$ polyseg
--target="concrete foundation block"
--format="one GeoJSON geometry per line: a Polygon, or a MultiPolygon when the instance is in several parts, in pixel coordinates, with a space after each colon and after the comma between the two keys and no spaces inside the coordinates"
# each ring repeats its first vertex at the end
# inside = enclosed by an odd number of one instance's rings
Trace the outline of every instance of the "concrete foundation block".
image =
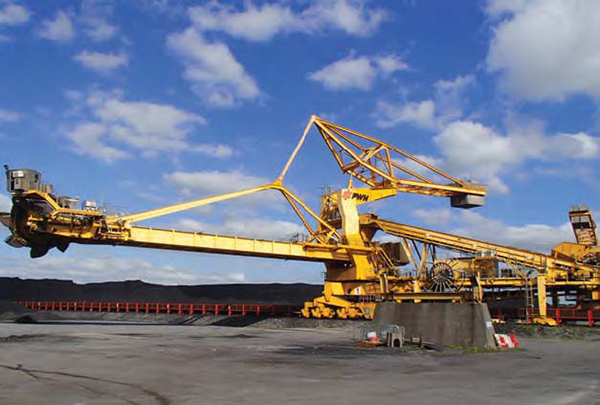
{"type": "Polygon", "coordinates": [[[386,302],[377,305],[373,322],[380,324],[397,324],[405,327],[405,338],[417,337],[426,342],[447,346],[473,347],[491,349],[496,347],[494,339],[494,329],[488,309],[487,304],[471,303],[398,303],[386,302]]]}

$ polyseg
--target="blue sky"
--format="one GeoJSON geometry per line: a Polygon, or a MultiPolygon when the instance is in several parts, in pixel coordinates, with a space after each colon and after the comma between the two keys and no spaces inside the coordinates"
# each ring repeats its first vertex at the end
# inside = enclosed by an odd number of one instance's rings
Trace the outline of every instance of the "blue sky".
{"type": "MultiPolygon", "coordinates": [[[[570,205],[586,204],[598,210],[600,59],[600,6],[597,2],[552,0],[468,2],[333,0],[257,1],[88,1],[18,2],[0,0],[0,163],[38,169],[60,193],[103,202],[110,211],[130,213],[265,183],[276,177],[313,113],[339,124],[378,137],[419,156],[458,177],[484,182],[490,189],[485,207],[467,211],[451,210],[446,199],[402,194],[364,208],[392,220],[547,252],[555,244],[573,238],[566,219],[570,205]]],[[[0,245],[0,276],[69,278],[80,282],[129,279],[166,283],[265,282],[322,282],[322,265],[295,262],[108,247],[72,246],[65,255],[53,250],[45,259],[30,260],[27,252],[0,245]]],[[[280,196],[267,194],[150,221],[153,226],[265,238],[285,239],[302,228],[280,196]]],[[[316,210],[323,187],[342,187],[346,181],[320,138],[313,132],[285,182],[316,210]]],[[[0,194],[0,212],[10,206],[9,194],[0,194]]]]}

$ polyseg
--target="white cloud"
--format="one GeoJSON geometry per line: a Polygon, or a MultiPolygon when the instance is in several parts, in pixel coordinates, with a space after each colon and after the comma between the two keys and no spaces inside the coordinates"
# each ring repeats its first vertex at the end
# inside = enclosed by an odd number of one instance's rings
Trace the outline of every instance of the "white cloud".
{"type": "Polygon", "coordinates": [[[435,90],[435,96],[436,106],[439,111],[440,116],[439,120],[446,122],[452,119],[456,119],[461,117],[463,112],[464,97],[464,93],[467,88],[474,85],[476,81],[474,75],[461,75],[452,80],[439,80],[434,84],[435,90]]]}
{"type": "Polygon", "coordinates": [[[450,210],[446,208],[440,209],[434,209],[430,210],[422,209],[418,209],[413,212],[414,216],[420,219],[424,222],[431,225],[443,225],[449,222],[451,218],[451,214],[450,210]]]}
{"type": "MultiPolygon", "coordinates": [[[[449,181],[443,177],[438,175],[434,172],[411,159],[405,158],[392,159],[397,163],[412,171],[425,177],[435,182],[445,183],[449,181]]],[[[441,168],[444,163],[443,159],[427,155],[414,154],[413,156],[422,161],[437,168],[441,168]]],[[[398,170],[396,170],[396,176],[401,177],[405,176],[410,179],[410,175],[405,175],[398,170]]]]}
{"type": "Polygon", "coordinates": [[[369,57],[364,56],[360,57],[350,56],[332,63],[315,72],[309,74],[309,79],[321,83],[326,89],[333,90],[346,90],[350,89],[369,90],[372,86],[374,81],[377,77],[386,76],[400,70],[404,70],[408,69],[408,65],[401,60],[398,56],[390,55],[369,57]]]}
{"type": "Polygon", "coordinates": [[[501,86],[507,91],[522,98],[533,100],[555,100],[559,101],[572,94],[586,94],[600,99],[600,7],[600,2],[585,0],[541,0],[519,1],[491,0],[487,11],[493,20],[492,25],[493,34],[487,59],[488,71],[501,73],[501,86]]]}
{"type": "Polygon", "coordinates": [[[436,103],[432,100],[427,100],[420,102],[410,102],[396,105],[380,100],[377,104],[376,110],[374,114],[376,125],[382,128],[390,128],[398,125],[402,123],[408,123],[424,129],[435,129],[439,127],[436,115],[436,103]]]}
{"type": "Polygon", "coordinates": [[[438,92],[446,94],[455,95],[456,92],[460,92],[466,87],[475,83],[475,77],[472,75],[458,75],[455,79],[451,80],[440,80],[435,83],[434,86],[438,92]]]}
{"type": "Polygon", "coordinates": [[[189,13],[191,19],[195,27],[202,31],[223,31],[233,36],[242,38],[253,41],[263,41],[271,38],[279,32],[294,26],[296,17],[290,8],[279,4],[265,4],[261,7],[256,7],[250,2],[245,3],[246,9],[239,12],[235,10],[235,8],[214,2],[210,2],[206,5],[194,7],[190,8],[189,13]]]}
{"type": "Polygon", "coordinates": [[[128,64],[128,56],[123,53],[106,53],[82,51],[73,58],[85,67],[101,73],[107,73],[128,64]]]}
{"type": "Polygon", "coordinates": [[[559,225],[538,224],[510,225],[500,220],[488,218],[477,212],[469,210],[454,210],[443,208],[441,209],[418,209],[413,212],[414,216],[434,227],[434,229],[447,228],[447,232],[455,235],[467,237],[481,241],[537,251],[543,253],[549,253],[552,248],[563,242],[575,242],[573,232],[569,221],[559,225]]]}
{"type": "Polygon", "coordinates": [[[79,154],[94,157],[107,163],[111,163],[116,160],[125,158],[130,156],[128,153],[118,148],[107,145],[102,140],[108,136],[108,129],[104,124],[89,122],[80,124],[67,133],[66,137],[73,142],[74,151],[79,154]]]}
{"type": "Polygon", "coordinates": [[[235,152],[233,148],[227,145],[223,144],[197,144],[193,145],[189,145],[188,151],[200,153],[205,155],[217,158],[228,158],[232,156],[235,152]]]}
{"type": "Polygon", "coordinates": [[[498,18],[504,16],[508,13],[512,13],[516,12],[521,11],[525,8],[527,0],[513,0],[495,1],[493,0],[488,2],[486,9],[488,15],[493,18],[498,18]]]}
{"type": "Polygon", "coordinates": [[[349,34],[359,36],[366,36],[371,34],[387,19],[388,15],[383,9],[369,9],[365,0],[318,0],[313,3],[312,6],[303,11],[301,18],[301,24],[305,25],[312,32],[317,32],[324,29],[331,28],[335,28],[343,31],[349,34]]]}
{"type": "Polygon", "coordinates": [[[110,24],[103,20],[93,19],[88,21],[88,28],[84,31],[87,36],[90,37],[93,41],[100,42],[108,40],[112,38],[117,34],[119,30],[116,26],[110,24]]]}
{"type": "MultiPolygon", "coordinates": [[[[389,128],[404,123],[409,123],[421,128],[439,131],[433,139],[443,158],[435,158],[434,165],[456,176],[485,183],[492,190],[505,194],[510,190],[501,177],[529,159],[533,159],[557,162],[557,158],[587,160],[600,157],[600,138],[581,132],[572,134],[568,133],[546,134],[542,122],[509,116],[506,123],[506,135],[473,120],[459,119],[463,114],[463,91],[476,83],[473,75],[457,76],[454,80],[440,80],[434,84],[436,98],[418,102],[406,102],[395,105],[383,100],[379,100],[373,116],[377,125],[382,128],[389,128]]],[[[419,167],[413,167],[414,171],[426,175],[419,167]]],[[[411,165],[409,161],[401,160],[400,164],[411,165]]]]}
{"type": "Polygon", "coordinates": [[[182,219],[177,222],[175,228],[195,232],[209,233],[253,238],[271,240],[289,240],[296,235],[308,233],[303,226],[292,222],[262,218],[249,218],[235,217],[226,220],[217,224],[211,223],[206,223],[191,219],[182,219]]]}
{"type": "Polygon", "coordinates": [[[58,11],[54,19],[41,21],[41,27],[38,31],[38,36],[50,40],[60,42],[69,42],[75,38],[75,29],[69,15],[63,11],[58,11]]]}
{"type": "Polygon", "coordinates": [[[408,70],[409,68],[408,64],[403,61],[399,56],[395,55],[391,55],[380,55],[372,58],[372,60],[379,70],[384,74],[391,74],[397,71],[408,70]]]}
{"type": "Polygon", "coordinates": [[[179,56],[183,58],[186,67],[184,73],[185,78],[193,83],[195,92],[210,105],[218,107],[226,107],[234,105],[239,100],[256,100],[261,94],[259,88],[254,79],[246,73],[245,69],[235,58],[226,44],[219,42],[207,42],[194,28],[189,28],[182,32],[169,35],[167,42],[168,47],[179,56]]]}
{"type": "MultiPolygon", "coordinates": [[[[273,181],[263,177],[247,174],[239,170],[225,171],[212,170],[214,171],[182,172],[164,173],[163,178],[166,183],[177,189],[179,193],[187,199],[194,198],[194,199],[214,196],[270,184],[273,181]]],[[[251,215],[256,209],[267,207],[272,210],[281,211],[286,203],[284,198],[278,190],[266,190],[225,201],[214,206],[220,208],[225,206],[225,212],[245,210],[243,211],[251,215]]],[[[210,206],[204,206],[205,209],[210,206]]]]}
{"type": "Polygon", "coordinates": [[[230,147],[220,144],[204,144],[191,142],[190,138],[201,124],[206,123],[203,117],[168,105],[139,101],[125,101],[119,94],[111,93],[93,92],[82,101],[82,93],[68,92],[69,96],[74,97],[73,102],[78,106],[85,106],[94,119],[81,122],[74,127],[66,131],[66,135],[74,144],[76,153],[91,156],[109,163],[130,156],[129,150],[139,151],[145,156],[151,156],[160,152],[195,152],[214,157],[222,158],[231,156],[234,152],[230,147]]]}
{"type": "MultiPolygon", "coordinates": [[[[193,26],[182,32],[169,35],[166,46],[183,59],[185,66],[184,77],[193,83],[192,89],[209,105],[217,107],[229,107],[246,100],[252,101],[260,98],[262,94],[253,77],[248,74],[225,43],[217,41],[208,41],[203,34],[209,31],[223,32],[232,36],[252,41],[265,41],[280,33],[292,32],[321,33],[328,29],[337,29],[352,35],[367,35],[373,32],[385,18],[385,12],[380,9],[370,9],[363,0],[317,0],[301,11],[296,11],[288,6],[277,3],[264,3],[257,7],[250,1],[244,3],[242,10],[213,1],[201,6],[191,7],[188,11],[193,26]]],[[[378,75],[390,74],[407,66],[395,56],[381,56],[369,61],[368,70],[372,70],[378,75]]],[[[370,87],[372,79],[368,77],[370,73],[363,71],[356,86],[362,89],[370,87]]],[[[313,76],[317,79],[324,75],[318,72],[313,76]]],[[[345,69],[346,74],[351,76],[351,69],[345,69]]]]}
{"type": "Polygon", "coordinates": [[[4,194],[0,194],[0,212],[9,212],[12,208],[12,201],[10,197],[4,194]]]}
{"type": "Polygon", "coordinates": [[[0,8],[0,25],[17,25],[25,23],[29,21],[31,14],[28,9],[20,5],[11,3],[5,3],[4,6],[0,8]]]}
{"type": "Polygon", "coordinates": [[[272,183],[268,179],[261,177],[249,175],[245,174],[238,170],[227,172],[218,171],[183,172],[174,172],[163,176],[166,181],[176,187],[184,194],[188,195],[193,194],[201,197],[222,194],[272,183]]]}
{"type": "Polygon", "coordinates": [[[462,224],[449,232],[455,234],[485,241],[520,248],[533,250],[544,253],[549,253],[552,248],[562,242],[575,242],[571,225],[567,222],[558,226],[553,226],[545,224],[528,224],[520,226],[515,226],[506,224],[499,220],[487,218],[477,212],[461,210],[460,212],[456,212],[457,216],[457,223],[462,224]]]}
{"type": "Polygon", "coordinates": [[[240,283],[245,281],[245,276],[243,272],[231,272],[227,273],[205,272],[168,265],[160,265],[140,258],[122,258],[111,255],[103,257],[64,257],[49,255],[35,260],[25,260],[3,257],[0,263],[0,272],[5,276],[36,278],[69,279],[79,283],[102,282],[107,280],[116,281],[133,280],[138,279],[146,282],[171,285],[186,284],[240,283]]]}
{"type": "Polygon", "coordinates": [[[107,21],[113,13],[114,6],[111,2],[91,0],[85,0],[81,2],[81,11],[78,17],[78,21],[85,27],[82,32],[94,42],[100,42],[109,40],[115,37],[119,31],[118,27],[114,26],[107,21]]]}
{"type": "Polygon", "coordinates": [[[559,156],[569,157],[577,159],[591,159],[600,155],[600,139],[581,132],[574,134],[558,134],[552,138],[549,148],[551,150],[559,156]]]}
{"type": "Polygon", "coordinates": [[[320,70],[312,73],[308,76],[311,80],[319,82],[326,88],[332,90],[358,89],[362,90],[366,90],[370,89],[377,73],[367,57],[360,57],[358,58],[349,58],[343,59],[326,66],[320,70]]]}
{"type": "Polygon", "coordinates": [[[445,127],[435,139],[436,144],[445,158],[445,164],[452,174],[466,177],[482,179],[499,192],[508,192],[507,188],[498,177],[499,173],[509,165],[517,164],[526,157],[523,150],[513,150],[513,143],[509,138],[498,135],[491,129],[479,123],[468,121],[456,121],[445,127]]]}
{"type": "Polygon", "coordinates": [[[504,193],[508,192],[508,188],[501,179],[500,175],[513,169],[528,159],[536,159],[543,160],[548,158],[555,159],[559,158],[570,159],[590,159],[600,156],[600,140],[585,133],[549,135],[545,134],[539,123],[508,122],[508,135],[499,134],[494,130],[479,123],[471,121],[455,121],[446,126],[434,139],[444,158],[444,168],[459,176],[468,177],[486,182],[491,188],[504,193]]]}
{"type": "MultiPolygon", "coordinates": [[[[409,123],[421,128],[439,131],[433,139],[443,158],[436,158],[434,165],[456,176],[485,183],[491,190],[502,193],[507,193],[509,189],[502,179],[503,175],[513,170],[527,160],[536,159],[556,163],[558,158],[563,160],[568,159],[589,160],[600,156],[600,138],[581,132],[572,134],[568,133],[546,134],[543,123],[538,121],[509,116],[506,123],[506,134],[502,134],[480,123],[471,120],[461,119],[464,101],[463,91],[476,83],[473,75],[457,76],[454,80],[440,80],[434,84],[435,98],[419,102],[406,102],[395,105],[383,100],[379,100],[373,116],[377,125],[383,128],[390,128],[402,123],[409,123]]],[[[414,171],[426,175],[417,166],[414,171]]],[[[412,163],[401,160],[400,164],[410,165],[412,163]]]]}
{"type": "Polygon", "coordinates": [[[178,142],[184,139],[196,125],[205,123],[204,117],[181,110],[169,105],[165,105],[146,102],[129,102],[114,98],[107,98],[95,109],[94,114],[104,122],[113,125],[114,136],[135,146],[143,149],[144,145],[153,144],[156,148],[173,149],[181,149],[187,146],[178,142]]]}
{"type": "Polygon", "coordinates": [[[17,112],[9,110],[4,109],[0,109],[0,122],[14,122],[18,121],[21,117],[21,114],[17,112]]]}
{"type": "Polygon", "coordinates": [[[416,102],[409,102],[393,103],[383,100],[379,100],[373,115],[378,126],[382,128],[389,128],[405,123],[412,124],[421,128],[434,130],[442,128],[446,124],[461,117],[464,103],[463,94],[468,87],[474,85],[475,79],[473,75],[461,75],[452,80],[440,80],[434,83],[435,94],[434,98],[416,102]]]}
{"type": "Polygon", "coordinates": [[[310,34],[320,34],[328,30],[339,30],[351,35],[360,36],[366,36],[372,34],[388,16],[384,10],[369,8],[364,0],[316,0],[311,2],[309,6],[300,11],[296,11],[282,3],[267,3],[257,6],[251,1],[245,2],[242,10],[213,1],[205,5],[189,8],[189,14],[195,27],[200,31],[220,31],[237,38],[241,38],[251,41],[266,41],[279,34],[299,32],[310,34]]]}

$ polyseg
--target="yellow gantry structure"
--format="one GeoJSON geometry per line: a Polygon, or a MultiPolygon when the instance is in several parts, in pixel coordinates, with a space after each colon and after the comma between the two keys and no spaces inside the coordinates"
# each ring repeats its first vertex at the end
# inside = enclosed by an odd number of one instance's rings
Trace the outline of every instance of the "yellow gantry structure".
{"type": "MultiPolygon", "coordinates": [[[[97,244],[272,258],[325,263],[326,271],[323,295],[305,305],[302,314],[308,317],[372,318],[375,303],[385,300],[405,301],[482,299],[484,289],[532,286],[531,278],[521,272],[520,265],[537,270],[537,289],[541,307],[545,300],[545,286],[562,281],[593,290],[597,301],[598,279],[598,266],[577,261],[594,257],[595,225],[592,232],[584,213],[572,214],[572,222],[577,220],[580,237],[585,243],[559,245],[552,256],[487,243],[381,220],[372,215],[359,215],[357,207],[362,204],[396,195],[400,192],[450,198],[452,207],[469,208],[482,205],[486,190],[483,186],[458,179],[399,148],[372,137],[312,116],[299,141],[279,175],[272,183],[239,191],[172,205],[131,215],[110,216],[90,205],[81,209],[71,206],[68,198],[55,195],[50,186],[41,183],[41,174],[31,170],[7,170],[9,190],[13,195],[13,209],[10,214],[0,215],[0,221],[11,228],[12,235],[6,242],[15,247],[29,246],[33,257],[41,257],[53,246],[64,252],[70,243],[97,244]],[[277,241],[142,227],[135,223],[260,192],[276,189],[290,205],[308,232],[308,240],[292,242],[277,241]],[[320,211],[314,211],[284,185],[284,180],[312,128],[316,128],[344,174],[349,175],[348,187],[322,195],[320,211]],[[517,276],[503,277],[481,270],[486,268],[479,260],[459,265],[468,280],[457,285],[441,276],[447,273],[427,270],[427,249],[421,253],[412,251],[407,241],[417,242],[475,255],[485,251],[495,251],[494,259],[506,262],[516,270],[517,276]],[[402,238],[401,242],[381,244],[372,239],[379,230],[402,238]],[[402,276],[398,266],[414,262],[419,272],[416,276],[402,276]],[[353,187],[353,180],[362,183],[363,187],[353,187]],[[420,262],[414,259],[419,254],[420,262]]],[[[442,269],[447,264],[433,260],[433,269],[442,269]]]]}
{"type": "MultiPolygon", "coordinates": [[[[438,262],[448,264],[448,268],[452,269],[452,283],[457,290],[458,284],[462,287],[489,289],[533,288],[537,290],[539,314],[541,323],[553,323],[547,317],[546,290],[575,288],[584,291],[591,292],[592,301],[600,305],[600,264],[595,258],[598,251],[598,246],[582,245],[563,243],[554,248],[551,255],[487,242],[436,231],[379,219],[375,214],[361,215],[361,224],[366,227],[373,227],[391,235],[402,238],[406,241],[419,242],[427,246],[434,246],[457,252],[470,254],[471,256],[453,270],[451,264],[458,264],[459,260],[455,259],[438,262]],[[491,261],[495,263],[500,262],[506,263],[514,271],[514,275],[500,276],[495,272],[488,272],[484,265],[491,261]],[[565,253],[565,246],[579,246],[580,250],[565,253]],[[586,257],[594,257],[593,261],[581,261],[586,257]],[[461,281],[460,273],[469,275],[461,281]],[[527,268],[529,272],[522,271],[527,268]]],[[[426,277],[419,275],[415,281],[428,281],[426,277]]],[[[579,229],[574,225],[575,235],[579,229]]],[[[587,211],[591,222],[591,214],[587,211]]],[[[416,268],[422,267],[417,263],[416,268]]]]}
{"type": "Polygon", "coordinates": [[[564,259],[554,256],[518,248],[511,247],[487,242],[431,230],[380,219],[373,214],[361,216],[361,223],[368,226],[374,226],[388,234],[411,240],[433,245],[450,250],[474,255],[487,252],[503,262],[509,262],[514,265],[520,265],[543,272],[547,269],[572,273],[577,271],[589,277],[596,270],[597,266],[578,262],[574,259],[564,259]]]}
{"type": "Polygon", "coordinates": [[[456,197],[468,195],[474,197],[483,197],[487,194],[485,187],[462,181],[399,148],[372,137],[323,120],[314,116],[312,120],[342,171],[365,183],[373,189],[391,189],[401,192],[449,197],[456,197]],[[421,168],[448,181],[448,184],[440,184],[409,168],[410,164],[421,168]],[[409,178],[398,177],[397,174],[406,174],[409,178]]]}

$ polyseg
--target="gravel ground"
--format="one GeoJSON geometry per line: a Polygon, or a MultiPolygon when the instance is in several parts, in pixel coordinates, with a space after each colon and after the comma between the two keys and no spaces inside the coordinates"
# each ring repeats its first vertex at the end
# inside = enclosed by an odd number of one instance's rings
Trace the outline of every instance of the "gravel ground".
{"type": "MultiPolygon", "coordinates": [[[[0,322],[18,321],[22,323],[37,322],[41,323],[56,322],[72,322],[77,323],[84,321],[91,323],[103,323],[108,322],[123,323],[159,324],[209,326],[254,327],[274,329],[289,328],[333,328],[352,329],[365,324],[366,321],[315,319],[306,319],[298,317],[285,317],[277,318],[246,316],[204,315],[151,314],[79,312],[65,311],[33,311],[19,305],[0,301],[0,322]]],[[[520,337],[532,337],[555,338],[600,341],[600,328],[596,327],[565,325],[554,327],[535,325],[527,325],[512,323],[495,324],[496,333],[513,333],[520,337]]]]}
{"type": "Polygon", "coordinates": [[[478,353],[450,350],[441,353],[411,349],[360,348],[353,345],[350,329],[330,328],[265,329],[260,327],[240,328],[204,326],[53,324],[0,324],[0,403],[4,405],[42,404],[47,405],[186,404],[320,404],[339,405],[372,403],[382,405],[403,403],[420,404],[551,404],[600,405],[600,343],[592,341],[522,338],[522,349],[513,351],[478,353]]]}
{"type": "Polygon", "coordinates": [[[244,327],[249,326],[275,329],[286,328],[353,328],[366,322],[364,321],[335,320],[321,319],[306,319],[298,317],[284,317],[278,318],[249,316],[205,315],[149,314],[122,313],[58,311],[34,311],[19,305],[0,301],[0,321],[10,322],[18,320],[22,323],[74,322],[101,323],[107,322],[120,323],[160,324],[181,325],[179,324],[202,326],[212,325],[219,326],[244,327]]]}

